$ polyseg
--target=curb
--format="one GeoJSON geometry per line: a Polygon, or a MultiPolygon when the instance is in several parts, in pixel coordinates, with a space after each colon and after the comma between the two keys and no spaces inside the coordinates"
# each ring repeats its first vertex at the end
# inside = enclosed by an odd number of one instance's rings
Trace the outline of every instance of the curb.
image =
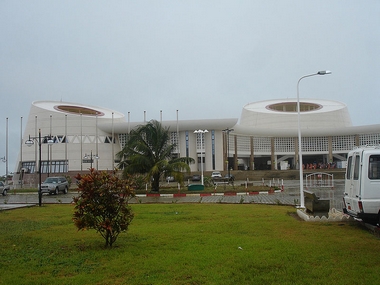
{"type": "Polygon", "coordinates": [[[352,218],[342,212],[338,211],[334,208],[332,208],[327,215],[327,216],[324,215],[320,217],[321,216],[314,216],[305,212],[304,210],[297,209],[297,213],[300,218],[307,222],[337,222],[348,221],[352,221],[352,218]]]}
{"type": "Polygon", "coordinates": [[[168,198],[185,197],[195,197],[216,196],[242,196],[263,195],[269,195],[283,192],[283,190],[274,190],[272,191],[251,192],[235,192],[215,193],[197,193],[191,194],[183,193],[163,194],[157,193],[137,194],[136,193],[136,197],[143,197],[141,198],[148,197],[158,197],[156,198],[164,197],[168,198]]]}

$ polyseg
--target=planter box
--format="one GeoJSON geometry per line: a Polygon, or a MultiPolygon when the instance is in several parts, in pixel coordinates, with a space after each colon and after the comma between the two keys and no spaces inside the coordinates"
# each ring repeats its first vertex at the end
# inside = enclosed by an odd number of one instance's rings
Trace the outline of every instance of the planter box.
{"type": "Polygon", "coordinates": [[[195,191],[204,190],[204,185],[200,184],[191,184],[187,186],[189,191],[195,191]]]}

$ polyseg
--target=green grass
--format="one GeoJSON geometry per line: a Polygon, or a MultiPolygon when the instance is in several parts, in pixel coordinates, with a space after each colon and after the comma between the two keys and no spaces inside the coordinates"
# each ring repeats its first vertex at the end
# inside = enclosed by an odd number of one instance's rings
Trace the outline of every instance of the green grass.
{"type": "Polygon", "coordinates": [[[292,207],[249,204],[137,204],[132,206],[136,216],[127,233],[120,235],[112,249],[105,249],[103,239],[93,231],[77,232],[71,220],[73,205],[50,205],[0,212],[1,235],[0,240],[0,284],[380,284],[378,276],[380,240],[354,223],[310,223],[301,221],[294,216],[296,210],[292,207]]]}

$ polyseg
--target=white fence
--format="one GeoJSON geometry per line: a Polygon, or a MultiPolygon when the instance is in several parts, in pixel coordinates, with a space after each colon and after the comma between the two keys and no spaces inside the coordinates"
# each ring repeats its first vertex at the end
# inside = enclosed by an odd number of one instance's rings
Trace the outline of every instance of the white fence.
{"type": "Polygon", "coordinates": [[[313,188],[327,187],[334,188],[334,181],[333,174],[326,173],[320,172],[316,172],[318,173],[314,173],[307,175],[306,176],[306,180],[305,185],[306,189],[313,188]]]}

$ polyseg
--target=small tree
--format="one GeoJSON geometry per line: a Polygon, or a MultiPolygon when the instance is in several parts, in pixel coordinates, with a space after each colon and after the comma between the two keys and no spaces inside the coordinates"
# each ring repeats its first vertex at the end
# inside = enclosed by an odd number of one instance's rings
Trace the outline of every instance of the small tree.
{"type": "Polygon", "coordinates": [[[80,195],[72,199],[75,204],[75,210],[73,220],[78,230],[95,229],[105,240],[105,245],[111,247],[121,232],[126,231],[134,216],[131,209],[128,204],[129,200],[135,195],[132,188],[133,183],[132,179],[120,179],[116,176],[116,172],[109,173],[104,171],[100,172],[92,168],[89,174],[83,175],[79,174],[74,178],[78,179],[78,188],[80,195]]]}

